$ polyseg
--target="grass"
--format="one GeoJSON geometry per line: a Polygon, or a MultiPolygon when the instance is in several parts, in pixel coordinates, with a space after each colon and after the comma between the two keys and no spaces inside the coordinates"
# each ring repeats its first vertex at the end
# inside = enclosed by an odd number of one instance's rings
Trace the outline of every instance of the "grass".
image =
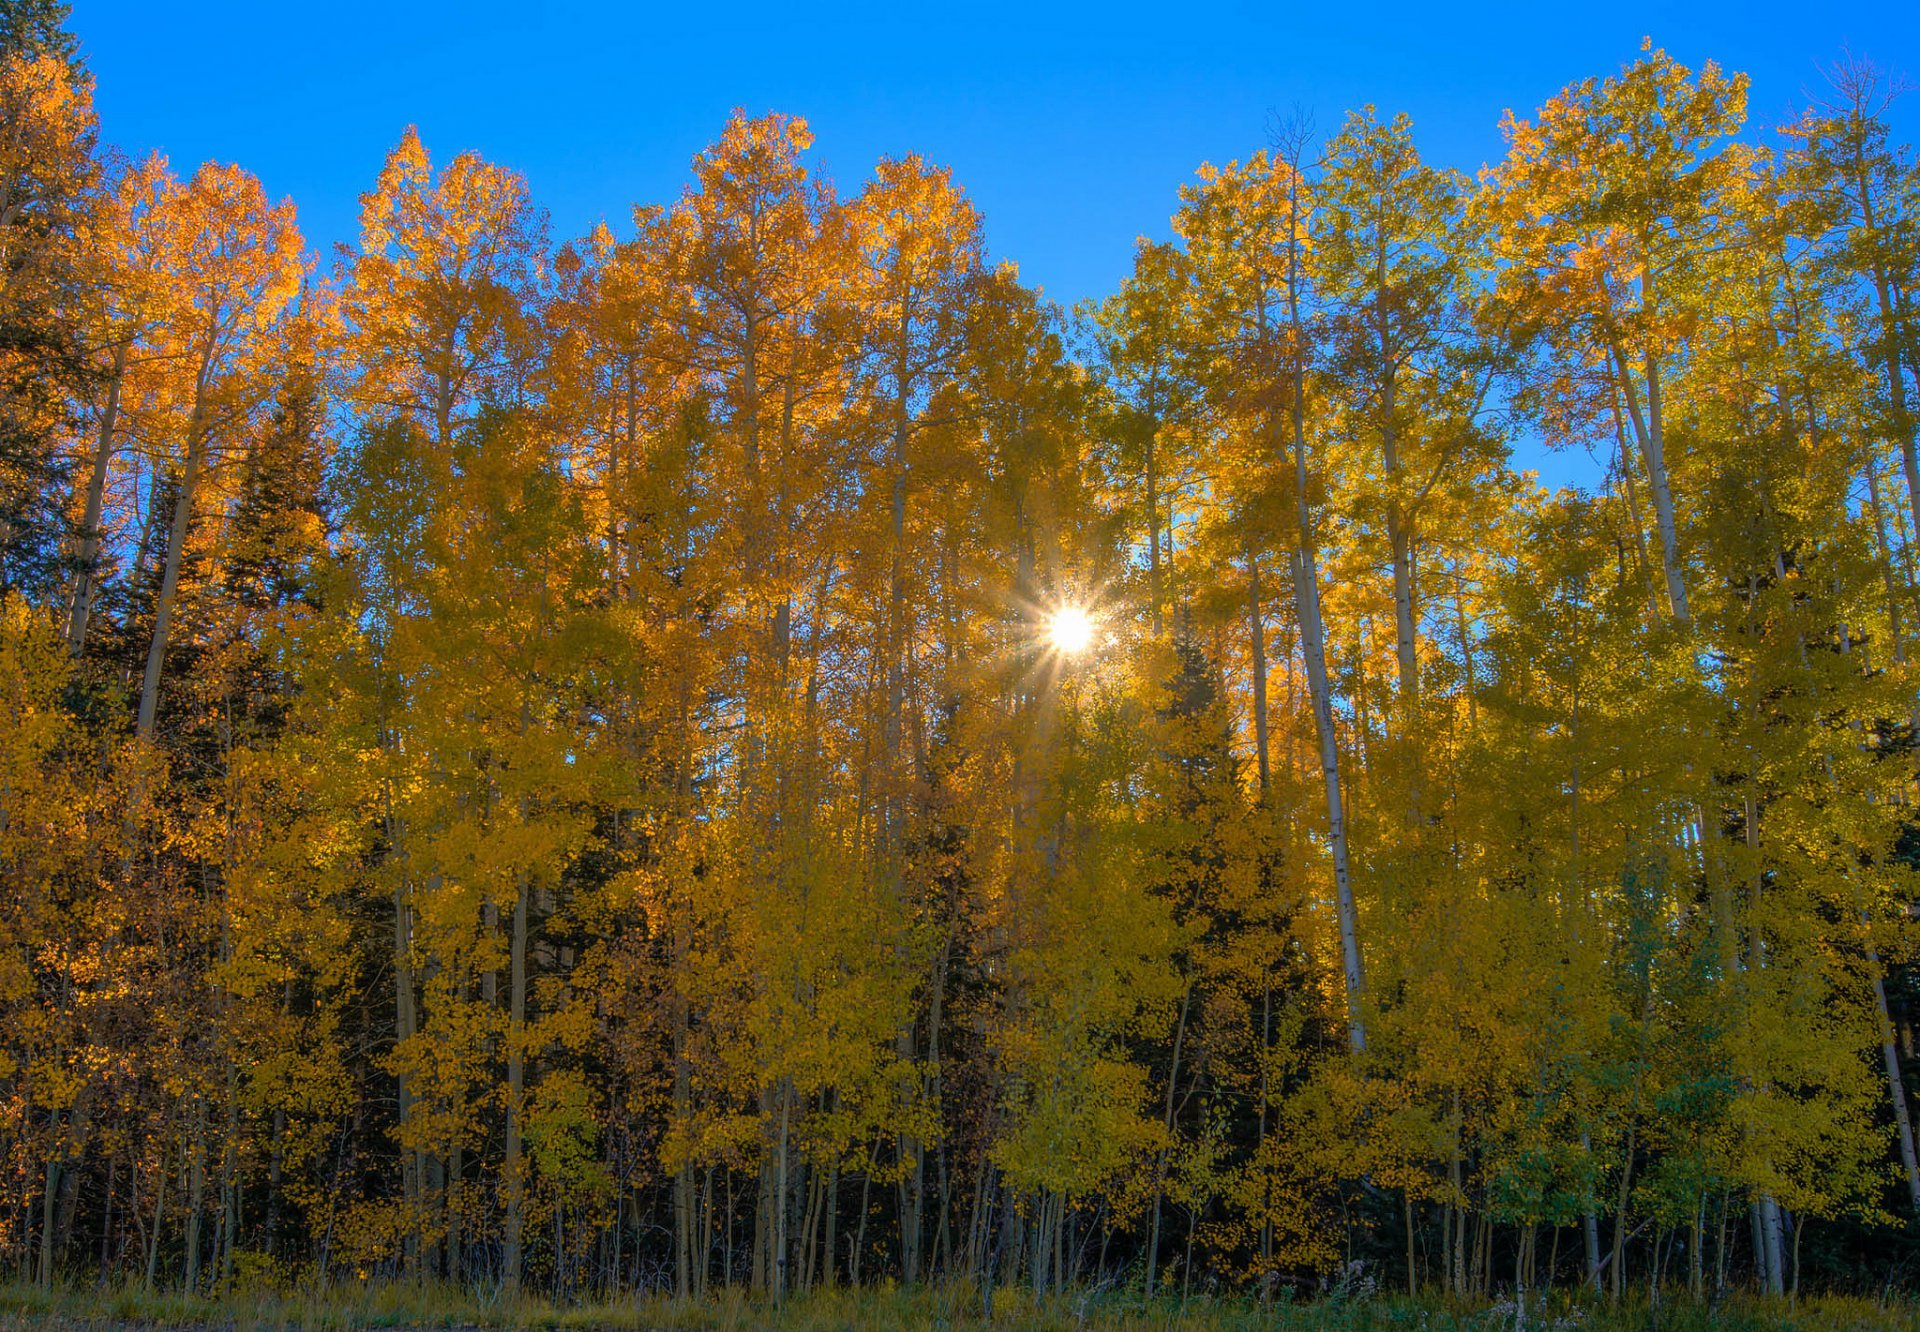
{"type": "Polygon", "coordinates": [[[717,1332],[852,1332],[857,1329],[956,1332],[1021,1329],[1042,1332],[1307,1332],[1703,1332],[1709,1329],[1843,1329],[1847,1330],[1920,1329],[1920,1303],[1833,1296],[1786,1302],[1737,1297],[1713,1306],[1639,1300],[1612,1308],[1557,1293],[1520,1310],[1512,1302],[1465,1304],[1434,1298],[1381,1297],[1265,1306],[1244,1298],[1143,1301],[1135,1295],[1088,1291],[1037,1301],[1017,1289],[997,1292],[991,1321],[984,1316],[978,1291],[965,1285],[907,1291],[889,1288],[823,1291],[795,1299],[777,1311],[734,1292],[703,1303],[647,1297],[616,1304],[562,1306],[535,1299],[509,1300],[449,1287],[383,1283],[341,1286],[311,1295],[266,1294],[222,1300],[139,1291],[71,1289],[46,1292],[30,1286],[0,1286],[0,1332],[31,1329],[174,1328],[229,1332],[347,1332],[360,1329],[713,1329],[717,1332]]]}

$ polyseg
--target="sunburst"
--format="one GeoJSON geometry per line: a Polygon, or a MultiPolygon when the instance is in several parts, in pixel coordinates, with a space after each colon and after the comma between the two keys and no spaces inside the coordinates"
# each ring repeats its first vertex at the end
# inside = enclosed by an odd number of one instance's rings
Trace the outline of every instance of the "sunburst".
{"type": "Polygon", "coordinates": [[[1093,646],[1096,634],[1096,626],[1092,614],[1084,607],[1064,604],[1049,615],[1046,628],[1048,642],[1055,651],[1063,655],[1072,656],[1086,652],[1093,646]]]}

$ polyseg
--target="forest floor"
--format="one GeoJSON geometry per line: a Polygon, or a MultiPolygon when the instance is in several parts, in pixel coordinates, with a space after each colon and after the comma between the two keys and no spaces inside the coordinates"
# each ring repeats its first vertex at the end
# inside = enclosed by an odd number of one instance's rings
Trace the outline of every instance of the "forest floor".
{"type": "Polygon", "coordinates": [[[1262,1305],[1249,1299],[1144,1300],[1111,1291],[1078,1293],[1037,1301],[1018,1289],[997,1292],[991,1317],[984,1313],[977,1289],[963,1287],[905,1292],[891,1289],[835,1290],[799,1297],[778,1310],[735,1295],[689,1303],[651,1297],[617,1304],[563,1306],[536,1300],[510,1302],[461,1291],[404,1286],[345,1287],[323,1296],[210,1299],[138,1291],[42,1291],[35,1287],[0,1285],[0,1332],[52,1329],[191,1329],[202,1332],[355,1332],[360,1329],[437,1329],[443,1332],[492,1332],[495,1328],[690,1332],[853,1332],[864,1329],[939,1332],[1084,1332],[1307,1332],[1699,1332],[1723,1329],[1843,1329],[1847,1330],[1920,1329],[1920,1301],[1825,1296],[1789,1301],[1737,1297],[1712,1305],[1639,1299],[1616,1307],[1555,1293],[1519,1308],[1511,1299],[1478,1305],[1433,1298],[1380,1297],[1262,1305]]]}

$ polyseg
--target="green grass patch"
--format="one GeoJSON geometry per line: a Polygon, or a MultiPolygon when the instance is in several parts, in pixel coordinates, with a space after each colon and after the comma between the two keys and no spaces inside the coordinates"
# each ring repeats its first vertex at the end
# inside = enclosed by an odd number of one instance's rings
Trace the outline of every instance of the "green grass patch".
{"type": "Polygon", "coordinates": [[[1109,1290],[1070,1293],[1039,1300],[1016,1288],[996,1292],[989,1318],[977,1288],[961,1285],[906,1291],[886,1287],[814,1292],[775,1308],[734,1291],[702,1302],[643,1297],[617,1303],[558,1305],[535,1297],[510,1300],[475,1289],[371,1282],[304,1295],[266,1294],[224,1300],[135,1289],[42,1291],[32,1286],[0,1286],[0,1332],[55,1329],[202,1329],[223,1332],[353,1332],[360,1329],[579,1329],[745,1332],[851,1332],[868,1329],[908,1332],[982,1332],[1017,1329],[1042,1332],[1308,1332],[1681,1332],[1837,1329],[1851,1332],[1920,1328],[1920,1303],[1825,1295],[1792,1302],[1741,1296],[1713,1304],[1638,1299],[1616,1306],[1565,1293],[1488,1303],[1390,1297],[1262,1305],[1246,1298],[1143,1299],[1109,1290]]]}

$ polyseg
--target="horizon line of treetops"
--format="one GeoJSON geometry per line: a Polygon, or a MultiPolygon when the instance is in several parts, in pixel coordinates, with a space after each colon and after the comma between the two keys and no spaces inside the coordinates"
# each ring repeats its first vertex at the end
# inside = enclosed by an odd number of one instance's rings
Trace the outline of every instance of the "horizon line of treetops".
{"type": "Polygon", "coordinates": [[[1422,162],[1407,121],[1358,112],[1321,142],[1294,131],[1181,187],[1172,243],[1140,243],[1133,273],[1108,300],[1063,313],[983,258],[982,221],[948,173],[907,156],[843,197],[811,171],[803,120],[735,115],[676,201],[556,248],[519,175],[466,153],[436,166],[409,130],[362,200],[362,240],[322,279],[294,222],[241,167],[124,160],[102,146],[61,4],[6,0],[0,40],[0,1269],[18,1278],[228,1291],[260,1283],[428,1277],[580,1298],[746,1285],[761,1296],[874,1280],[1275,1292],[1333,1280],[1473,1295],[1554,1284],[1709,1292],[1908,1280],[1920,1191],[1909,1106],[1916,986],[1915,863],[1920,167],[1887,133],[1888,82],[1859,62],[1768,144],[1743,136],[1745,80],[1653,49],[1506,124],[1507,155],[1475,180],[1422,162]],[[1604,487],[1550,494],[1508,463],[1517,433],[1610,456],[1604,487]]]}

